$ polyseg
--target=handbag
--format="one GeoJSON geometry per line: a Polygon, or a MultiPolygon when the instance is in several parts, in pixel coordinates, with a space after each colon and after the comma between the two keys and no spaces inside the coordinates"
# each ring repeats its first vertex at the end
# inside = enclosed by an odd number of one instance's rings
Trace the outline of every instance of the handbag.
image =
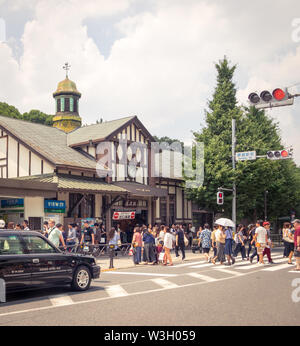
{"type": "Polygon", "coordinates": [[[255,247],[259,248],[260,246],[261,248],[261,244],[257,242],[255,245],[255,247]]]}
{"type": "Polygon", "coordinates": [[[160,252],[159,257],[159,261],[163,261],[164,260],[165,252],[161,251],[163,252],[160,252]]]}
{"type": "Polygon", "coordinates": [[[184,245],[187,246],[188,246],[189,242],[185,235],[184,236],[184,245]]]}

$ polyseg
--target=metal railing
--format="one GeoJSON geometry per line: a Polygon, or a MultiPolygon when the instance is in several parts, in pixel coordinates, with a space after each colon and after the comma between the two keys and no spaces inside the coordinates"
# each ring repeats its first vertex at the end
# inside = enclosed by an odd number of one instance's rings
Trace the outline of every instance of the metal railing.
{"type": "MultiPolygon", "coordinates": [[[[97,258],[102,257],[110,257],[110,253],[109,250],[111,245],[107,244],[97,244],[93,245],[89,244],[76,244],[74,245],[66,245],[66,247],[60,246],[59,249],[66,252],[75,253],[80,254],[91,255],[97,258]]],[[[127,256],[131,247],[132,243],[125,243],[120,245],[116,245],[116,247],[114,250],[115,255],[127,256]]]]}

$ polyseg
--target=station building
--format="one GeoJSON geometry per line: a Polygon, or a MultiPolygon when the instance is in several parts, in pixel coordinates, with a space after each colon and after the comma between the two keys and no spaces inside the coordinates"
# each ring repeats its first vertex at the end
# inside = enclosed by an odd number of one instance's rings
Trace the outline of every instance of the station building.
{"type": "MultiPolygon", "coordinates": [[[[160,168],[160,174],[153,177],[153,164],[156,172],[161,161],[162,150],[153,155],[151,145],[155,140],[136,115],[86,126],[83,126],[79,111],[79,100],[81,96],[75,84],[67,77],[58,86],[53,95],[55,101],[56,113],[53,119],[53,127],[6,117],[0,115],[0,217],[7,221],[20,222],[25,218],[29,220],[31,229],[41,229],[43,221],[52,218],[62,223],[75,222],[89,218],[105,223],[107,229],[119,222],[123,228],[133,227],[137,223],[153,224],[158,223],[170,224],[192,222],[193,214],[198,212],[186,198],[183,179],[173,169],[172,159],[164,160],[163,164],[169,172],[165,173],[160,168]]],[[[181,161],[176,169],[181,171],[181,161]]],[[[205,217],[207,211],[202,212],[205,217]]]]}

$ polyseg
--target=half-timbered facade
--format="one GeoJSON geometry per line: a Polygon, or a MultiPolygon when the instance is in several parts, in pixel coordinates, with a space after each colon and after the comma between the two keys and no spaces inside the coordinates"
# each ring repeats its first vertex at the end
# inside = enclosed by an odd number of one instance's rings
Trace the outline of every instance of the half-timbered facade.
{"type": "MultiPolygon", "coordinates": [[[[95,218],[106,223],[107,228],[114,224],[113,217],[115,212],[130,211],[135,212],[135,218],[131,225],[135,223],[155,223],[192,222],[192,205],[184,196],[183,179],[162,174],[157,177],[153,176],[153,165],[156,161],[151,153],[151,144],[155,140],[136,115],[132,116],[77,128],[82,123],[78,113],[78,102],[76,108],[61,107],[61,103],[69,105],[68,98],[75,95],[77,103],[80,95],[72,81],[64,80],[54,93],[57,112],[53,127],[6,117],[0,115],[0,177],[2,184],[5,179],[17,179],[33,186],[37,184],[54,184],[56,192],[51,200],[63,201],[64,209],[60,211],[59,220],[66,222],[73,220],[77,221],[83,218],[95,218]],[[70,111],[76,112],[70,126],[70,111]]],[[[20,217],[31,218],[40,216],[41,221],[55,213],[55,208],[50,211],[46,205],[49,198],[28,195],[20,217]],[[29,204],[35,205],[35,209],[29,207],[29,204]]],[[[13,207],[9,211],[5,201],[17,195],[2,194],[0,184],[0,217],[5,216],[7,220],[14,214],[13,221],[18,219],[13,207]]],[[[20,190],[20,198],[25,194],[20,190]]]]}

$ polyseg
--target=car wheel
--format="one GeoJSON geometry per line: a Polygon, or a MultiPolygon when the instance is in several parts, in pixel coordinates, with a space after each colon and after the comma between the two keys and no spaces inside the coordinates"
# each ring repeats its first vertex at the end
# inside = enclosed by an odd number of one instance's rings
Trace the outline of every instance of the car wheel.
{"type": "Polygon", "coordinates": [[[75,290],[80,291],[84,291],[89,289],[91,282],[91,274],[89,269],[85,266],[79,266],[75,271],[73,276],[72,287],[75,290]]]}

